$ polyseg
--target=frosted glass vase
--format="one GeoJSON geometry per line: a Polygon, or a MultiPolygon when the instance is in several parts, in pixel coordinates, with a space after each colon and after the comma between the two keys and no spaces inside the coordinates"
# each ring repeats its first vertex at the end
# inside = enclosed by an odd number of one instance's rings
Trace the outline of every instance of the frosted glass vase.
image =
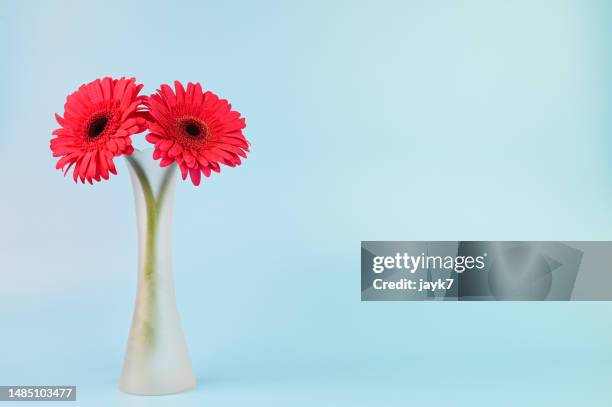
{"type": "Polygon", "coordinates": [[[184,336],[176,303],[171,264],[171,235],[173,199],[176,184],[177,172],[176,164],[163,168],[152,157],[152,149],[136,151],[126,159],[131,178],[135,200],[138,230],[138,270],[136,302],[120,382],[120,389],[127,393],[142,395],[158,395],[175,393],[185,391],[195,386],[195,379],[184,336]]]}

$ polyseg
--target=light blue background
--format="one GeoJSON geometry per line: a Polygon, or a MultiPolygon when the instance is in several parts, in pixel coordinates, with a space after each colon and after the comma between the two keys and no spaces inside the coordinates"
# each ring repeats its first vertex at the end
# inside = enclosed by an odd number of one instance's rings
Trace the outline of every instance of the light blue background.
{"type": "Polygon", "coordinates": [[[605,1],[567,1],[242,2],[2,1],[0,16],[0,226],[0,384],[77,384],[80,405],[315,406],[428,405],[437,406],[610,405],[612,372],[612,304],[605,303],[360,303],[359,240],[581,240],[612,240],[611,92],[612,3],[605,1]],[[104,76],[134,75],[152,92],[160,83],[193,80],[227,98],[246,116],[252,151],[244,166],[215,175],[198,188],[180,182],[175,202],[174,269],[180,310],[198,380],[198,389],[185,394],[151,399],[124,395],[116,389],[132,313],[136,270],[136,231],[132,194],[125,164],[119,163],[119,175],[94,187],[76,185],[55,170],[48,143],[66,95],[80,84],[104,76]]]}

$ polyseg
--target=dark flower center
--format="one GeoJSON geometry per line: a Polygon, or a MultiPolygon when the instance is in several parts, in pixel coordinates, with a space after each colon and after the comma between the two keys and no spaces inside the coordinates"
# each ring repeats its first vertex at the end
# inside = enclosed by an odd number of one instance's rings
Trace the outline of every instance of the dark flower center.
{"type": "Polygon", "coordinates": [[[208,140],[210,133],[209,129],[206,124],[202,121],[192,117],[184,117],[179,119],[179,127],[186,138],[199,142],[208,140]]]}
{"type": "Polygon", "coordinates": [[[87,129],[87,134],[88,138],[92,139],[96,139],[103,133],[106,128],[109,121],[109,117],[104,115],[93,119],[90,123],[87,129]]]}
{"type": "Polygon", "coordinates": [[[200,127],[197,123],[193,122],[188,122],[184,125],[184,129],[187,134],[193,137],[197,137],[200,136],[201,132],[201,128],[200,127]]]}

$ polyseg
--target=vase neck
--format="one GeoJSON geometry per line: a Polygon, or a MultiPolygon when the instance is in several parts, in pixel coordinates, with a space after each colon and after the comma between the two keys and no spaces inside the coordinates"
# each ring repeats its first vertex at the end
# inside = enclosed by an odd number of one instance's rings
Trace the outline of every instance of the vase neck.
{"type": "Polygon", "coordinates": [[[176,182],[177,171],[177,167],[174,163],[165,167],[161,167],[158,161],[154,161],[151,148],[144,150],[136,150],[130,155],[125,157],[128,168],[130,172],[133,187],[142,189],[145,194],[151,193],[154,199],[159,201],[169,196],[173,195],[176,182]]]}
{"type": "Polygon", "coordinates": [[[139,282],[143,279],[153,280],[154,275],[156,283],[160,283],[167,278],[171,281],[171,235],[173,200],[177,176],[176,165],[161,168],[158,163],[153,159],[151,150],[137,151],[126,159],[131,177],[135,201],[138,229],[139,253],[139,282]]]}

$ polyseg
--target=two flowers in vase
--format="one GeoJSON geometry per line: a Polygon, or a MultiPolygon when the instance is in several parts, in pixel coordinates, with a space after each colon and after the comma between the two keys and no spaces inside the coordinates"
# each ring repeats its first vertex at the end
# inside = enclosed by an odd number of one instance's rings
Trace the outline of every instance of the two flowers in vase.
{"type": "Polygon", "coordinates": [[[136,205],[139,247],[136,302],[119,386],[124,392],[147,395],[176,393],[195,387],[195,379],[181,325],[176,303],[171,266],[171,228],[173,195],[178,167],[183,179],[190,178],[194,185],[200,185],[203,173],[207,178],[214,172],[220,172],[221,164],[233,167],[239,165],[249,150],[249,144],[244,135],[245,119],[228,102],[209,91],[204,91],[199,83],[188,83],[185,88],[179,81],[174,81],[174,89],[164,83],[155,94],[147,96],[139,94],[143,87],[133,78],[112,79],[107,77],[85,84],[67,97],[63,116],[56,114],[56,119],[61,127],[53,131],[51,147],[54,157],[59,157],[55,167],[64,171],[65,176],[71,168],[74,182],[89,183],[109,179],[111,174],[117,174],[114,158],[124,155],[130,172],[136,205]],[[147,131],[145,139],[153,145],[153,152],[135,150],[132,146],[132,136],[147,131]]]}

